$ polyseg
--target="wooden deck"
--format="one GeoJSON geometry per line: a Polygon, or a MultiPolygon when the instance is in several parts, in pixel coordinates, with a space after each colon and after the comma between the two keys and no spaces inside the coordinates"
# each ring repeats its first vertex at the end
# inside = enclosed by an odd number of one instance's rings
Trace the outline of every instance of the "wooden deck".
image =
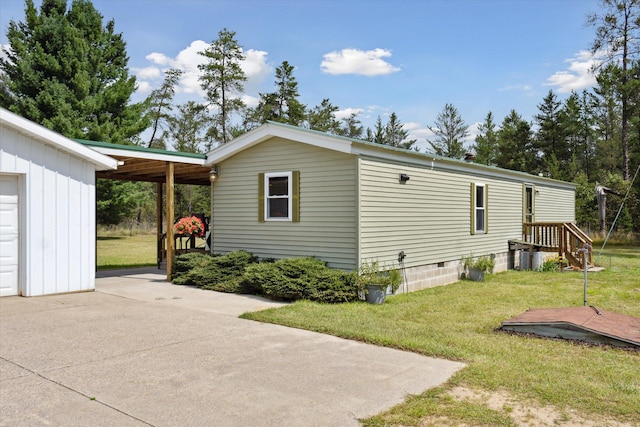
{"type": "Polygon", "coordinates": [[[588,266],[593,266],[591,246],[593,241],[578,227],[572,223],[537,222],[533,223],[523,223],[522,236],[522,240],[509,240],[509,246],[511,250],[528,250],[532,256],[533,251],[555,252],[571,266],[580,268],[584,268],[584,252],[587,251],[587,262],[588,266]]]}
{"type": "Polygon", "coordinates": [[[533,309],[502,323],[501,330],[523,333],[528,333],[541,336],[574,340],[578,340],[629,348],[640,349],[640,318],[630,316],[598,309],[594,307],[570,307],[568,308],[533,309]]]}

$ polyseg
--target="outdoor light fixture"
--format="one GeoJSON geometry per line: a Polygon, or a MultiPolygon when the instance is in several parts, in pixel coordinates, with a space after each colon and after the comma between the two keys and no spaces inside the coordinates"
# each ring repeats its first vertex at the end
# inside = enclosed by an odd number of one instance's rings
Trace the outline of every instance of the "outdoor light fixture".
{"type": "Polygon", "coordinates": [[[217,166],[213,166],[210,171],[209,174],[209,178],[212,183],[216,180],[219,174],[219,170],[217,166]]]}
{"type": "Polygon", "coordinates": [[[402,173],[399,178],[399,179],[401,183],[405,183],[410,179],[409,175],[402,173]]]}

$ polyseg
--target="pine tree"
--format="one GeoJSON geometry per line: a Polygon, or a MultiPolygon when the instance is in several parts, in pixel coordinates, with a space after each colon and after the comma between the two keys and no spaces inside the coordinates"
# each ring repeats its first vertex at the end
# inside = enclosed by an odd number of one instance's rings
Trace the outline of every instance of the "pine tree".
{"type": "Polygon", "coordinates": [[[247,79],[245,74],[240,65],[245,58],[242,48],[235,39],[236,33],[225,28],[218,33],[218,39],[214,40],[205,50],[198,53],[206,58],[206,62],[197,66],[202,72],[200,78],[201,86],[205,93],[210,106],[214,107],[217,111],[213,126],[210,130],[209,134],[223,144],[232,138],[229,130],[232,112],[241,110],[245,103],[238,97],[244,88],[244,83],[247,79]]]}
{"type": "Polygon", "coordinates": [[[306,107],[299,102],[298,84],[293,74],[294,67],[284,60],[281,65],[276,68],[275,77],[276,92],[259,95],[261,99],[254,113],[260,123],[263,123],[269,120],[297,126],[301,125],[305,119],[306,111],[306,107]]]}
{"type": "Polygon", "coordinates": [[[429,128],[434,135],[434,139],[427,141],[432,148],[434,153],[441,156],[459,158],[465,155],[464,140],[469,136],[468,128],[456,108],[452,104],[446,103],[442,111],[437,117],[434,126],[429,128]]]}
{"type": "Polygon", "coordinates": [[[338,110],[338,107],[331,104],[328,98],[322,100],[321,104],[308,111],[307,116],[307,120],[309,128],[315,130],[328,133],[336,134],[340,134],[340,122],[335,118],[335,114],[338,110]]]}
{"type": "Polygon", "coordinates": [[[523,119],[515,110],[512,110],[504,119],[498,132],[498,154],[496,158],[496,166],[508,169],[532,173],[537,172],[536,167],[538,162],[535,149],[532,140],[532,132],[529,123],[523,119]]]}
{"type": "Polygon", "coordinates": [[[621,134],[622,156],[622,168],[624,180],[630,180],[629,153],[629,141],[630,99],[636,86],[633,81],[633,70],[630,66],[634,60],[640,59],[640,0],[602,0],[602,4],[606,10],[604,14],[594,14],[588,18],[586,23],[596,27],[596,36],[591,47],[593,53],[603,50],[607,56],[599,67],[607,66],[617,61],[620,67],[617,92],[621,102],[621,134]]]}
{"type": "Polygon", "coordinates": [[[406,149],[412,149],[417,140],[413,139],[409,139],[409,132],[403,128],[405,127],[400,121],[394,111],[390,116],[388,121],[384,129],[384,135],[385,144],[395,147],[406,149]]]}
{"type": "Polygon", "coordinates": [[[498,138],[496,126],[493,120],[493,115],[490,111],[485,118],[484,122],[480,124],[478,128],[479,132],[475,139],[475,143],[472,148],[475,151],[476,161],[478,163],[489,165],[495,165],[498,152],[498,138]]]}
{"type": "Polygon", "coordinates": [[[538,105],[539,113],[534,116],[536,122],[538,127],[534,140],[534,146],[541,154],[541,160],[544,165],[552,162],[551,158],[554,158],[553,162],[565,163],[570,159],[570,154],[565,144],[565,137],[563,128],[561,122],[561,117],[560,102],[554,92],[550,90],[542,103],[538,105]]]}
{"type": "Polygon", "coordinates": [[[174,69],[165,70],[165,78],[160,88],[153,90],[147,99],[148,110],[147,115],[152,123],[152,132],[147,147],[166,148],[166,142],[161,134],[157,140],[156,137],[158,130],[163,124],[167,124],[170,118],[170,113],[173,108],[171,103],[175,94],[175,88],[181,75],[183,74],[183,70],[174,69]]]}
{"type": "Polygon", "coordinates": [[[351,138],[362,138],[364,129],[359,119],[357,119],[357,113],[353,113],[347,117],[342,119],[342,123],[341,127],[339,131],[339,135],[351,138]]]}
{"type": "Polygon", "coordinates": [[[102,16],[88,0],[74,0],[67,11],[67,0],[43,0],[38,12],[32,0],[26,0],[25,22],[10,21],[7,33],[10,49],[4,49],[5,57],[0,59],[0,69],[3,73],[0,100],[2,106],[22,116],[69,137],[119,143],[130,142],[149,125],[149,120],[143,117],[144,103],[130,104],[130,99],[136,87],[136,78],[128,74],[126,45],[120,33],[116,33],[113,19],[103,26],[102,16]]]}

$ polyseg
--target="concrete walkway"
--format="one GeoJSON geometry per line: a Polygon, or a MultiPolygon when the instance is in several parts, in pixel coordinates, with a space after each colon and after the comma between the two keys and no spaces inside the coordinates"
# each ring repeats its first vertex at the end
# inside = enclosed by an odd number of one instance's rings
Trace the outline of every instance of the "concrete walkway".
{"type": "Polygon", "coordinates": [[[280,305],[262,298],[224,294],[168,284],[157,270],[124,271],[122,276],[98,278],[96,292],[30,298],[12,297],[0,298],[0,426],[250,426],[356,426],[358,419],[373,415],[404,401],[407,395],[420,393],[447,380],[462,364],[374,346],[316,333],[236,318],[239,313],[280,305]]]}

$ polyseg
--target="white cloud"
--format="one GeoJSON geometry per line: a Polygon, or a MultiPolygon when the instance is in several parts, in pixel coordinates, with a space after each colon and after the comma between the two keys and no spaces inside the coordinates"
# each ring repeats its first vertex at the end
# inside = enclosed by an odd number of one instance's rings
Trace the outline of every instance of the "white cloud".
{"type": "Polygon", "coordinates": [[[592,72],[593,66],[599,64],[599,56],[583,50],[579,52],[572,58],[565,60],[569,65],[568,70],[558,71],[548,78],[544,85],[557,87],[558,93],[567,93],[573,90],[579,90],[594,86],[597,84],[595,76],[592,72]]]}
{"type": "Polygon", "coordinates": [[[348,118],[353,114],[360,115],[364,110],[360,108],[347,108],[345,109],[339,110],[337,111],[333,114],[336,119],[340,120],[348,118]]]}
{"type": "Polygon", "coordinates": [[[391,51],[379,48],[372,50],[365,51],[352,48],[347,48],[340,51],[335,51],[325,54],[321,63],[321,70],[326,73],[334,75],[343,74],[353,74],[369,76],[386,75],[401,70],[387,62],[383,59],[391,56],[391,51]]]}
{"type": "MultiPolygon", "coordinates": [[[[204,51],[209,44],[201,40],[196,40],[182,50],[173,58],[162,53],[154,52],[144,57],[151,63],[168,68],[183,70],[176,93],[191,94],[201,98],[204,97],[204,92],[200,86],[198,65],[203,64],[205,59],[199,52],[204,51]]],[[[241,66],[247,77],[245,84],[245,93],[255,92],[265,78],[272,70],[267,61],[267,52],[250,49],[245,52],[246,57],[241,66]]],[[[163,77],[161,70],[157,67],[147,67],[134,70],[139,78],[144,81],[139,81],[140,89],[147,84],[155,87],[159,86],[163,77]],[[157,70],[157,74],[153,74],[153,69],[157,70]],[[148,80],[158,80],[152,83],[148,80]]],[[[247,105],[257,105],[256,98],[246,94],[241,96],[247,105]]]]}
{"type": "Polygon", "coordinates": [[[152,91],[152,87],[148,82],[144,81],[137,81],[137,88],[136,92],[140,94],[147,94],[151,92],[152,91]]]}
{"type": "Polygon", "coordinates": [[[145,79],[154,79],[162,76],[162,71],[157,67],[153,67],[137,68],[132,68],[133,72],[135,73],[138,78],[145,79]]]}
{"type": "Polygon", "coordinates": [[[246,106],[250,108],[254,108],[259,104],[260,98],[255,96],[247,95],[245,94],[240,97],[246,106]]]}
{"type": "Polygon", "coordinates": [[[161,53],[153,52],[144,58],[156,64],[161,65],[165,65],[169,64],[170,60],[170,58],[165,55],[161,53]]]}

